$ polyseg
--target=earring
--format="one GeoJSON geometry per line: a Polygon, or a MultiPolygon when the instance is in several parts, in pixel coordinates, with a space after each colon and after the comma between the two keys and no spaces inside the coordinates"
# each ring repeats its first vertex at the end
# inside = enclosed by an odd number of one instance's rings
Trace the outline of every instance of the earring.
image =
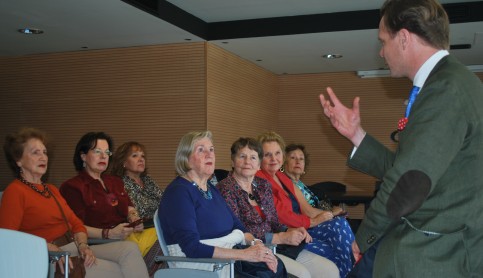
{"type": "Polygon", "coordinates": [[[285,171],[283,165],[280,169],[280,172],[284,173],[283,172],[285,171]]]}
{"type": "Polygon", "coordinates": [[[86,166],[86,162],[84,160],[83,162],[83,168],[87,167],[86,166]]]}

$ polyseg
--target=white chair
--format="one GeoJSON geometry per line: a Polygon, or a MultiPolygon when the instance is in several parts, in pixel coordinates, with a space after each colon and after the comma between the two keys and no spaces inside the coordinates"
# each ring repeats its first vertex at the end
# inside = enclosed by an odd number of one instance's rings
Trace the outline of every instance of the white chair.
{"type": "Polygon", "coordinates": [[[0,255],[0,277],[30,278],[33,277],[47,277],[49,268],[49,256],[47,246],[45,239],[29,234],[17,231],[5,229],[0,229],[0,244],[1,248],[0,255]]]}
{"type": "MultiPolygon", "coordinates": [[[[182,262],[205,263],[214,264],[213,271],[208,271],[195,269],[179,268],[173,268],[161,269],[156,272],[154,278],[168,277],[191,277],[210,278],[219,277],[218,271],[220,271],[224,266],[230,265],[230,277],[233,278],[234,276],[234,264],[235,260],[226,259],[200,258],[190,258],[174,256],[157,256],[156,259],[157,262],[165,261],[168,262],[168,266],[170,266],[170,262],[182,262]]],[[[164,237],[162,229],[161,224],[158,217],[158,211],[156,211],[153,219],[158,238],[159,243],[163,252],[163,254],[167,255],[169,254],[167,246],[164,237]]]]}
{"type": "Polygon", "coordinates": [[[34,235],[18,231],[0,228],[0,277],[26,278],[37,277],[45,278],[46,277],[54,277],[54,272],[55,264],[60,258],[65,257],[66,261],[64,273],[66,278],[68,277],[68,258],[70,253],[66,251],[53,252],[48,250],[46,241],[42,238],[34,235]]]}

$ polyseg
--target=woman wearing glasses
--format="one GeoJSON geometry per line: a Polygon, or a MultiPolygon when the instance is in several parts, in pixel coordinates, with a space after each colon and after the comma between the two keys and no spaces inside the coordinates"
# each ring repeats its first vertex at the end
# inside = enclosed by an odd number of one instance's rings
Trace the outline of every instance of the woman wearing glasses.
{"type": "MultiPolygon", "coordinates": [[[[150,236],[143,237],[144,229],[143,223],[136,222],[140,217],[124,188],[123,182],[119,177],[104,174],[108,167],[112,153],[113,143],[112,138],[103,132],[89,132],[80,139],[76,147],[73,160],[78,175],[64,182],[60,188],[60,192],[77,216],[83,221],[86,226],[89,238],[110,239],[127,239],[138,243],[138,247],[145,247],[147,237],[151,240],[150,244],[151,248],[156,240],[150,236]]],[[[150,259],[144,258],[150,274],[156,270],[158,266],[150,259]]]]}

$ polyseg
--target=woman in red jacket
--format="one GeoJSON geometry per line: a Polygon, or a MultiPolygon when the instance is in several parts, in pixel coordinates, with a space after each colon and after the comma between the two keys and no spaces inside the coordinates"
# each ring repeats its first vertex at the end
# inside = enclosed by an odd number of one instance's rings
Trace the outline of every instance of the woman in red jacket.
{"type": "Polygon", "coordinates": [[[280,171],[284,162],[284,155],[285,143],[281,136],[274,132],[269,132],[259,135],[258,140],[262,145],[263,151],[263,159],[261,165],[261,169],[257,173],[258,176],[267,180],[271,183],[275,206],[280,222],[290,227],[305,227],[314,240],[307,244],[305,248],[332,261],[339,267],[340,277],[346,277],[352,268],[353,264],[353,257],[351,245],[354,240],[354,235],[345,218],[334,216],[333,211],[324,211],[313,207],[307,202],[299,188],[294,185],[290,178],[280,171]]]}

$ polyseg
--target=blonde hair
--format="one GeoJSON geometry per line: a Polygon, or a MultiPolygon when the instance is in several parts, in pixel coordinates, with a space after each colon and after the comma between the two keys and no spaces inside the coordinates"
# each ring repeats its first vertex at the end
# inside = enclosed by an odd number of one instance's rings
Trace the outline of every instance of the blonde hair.
{"type": "Polygon", "coordinates": [[[189,165],[189,158],[193,151],[195,143],[203,138],[207,138],[213,141],[212,137],[212,133],[209,131],[204,131],[200,132],[198,131],[194,131],[186,134],[182,137],[180,141],[176,152],[175,163],[175,167],[177,174],[181,176],[187,174],[191,169],[189,165]]]}
{"type": "Polygon", "coordinates": [[[264,143],[271,142],[277,142],[279,145],[285,157],[285,142],[283,138],[277,133],[272,131],[269,131],[261,134],[257,137],[257,141],[263,146],[264,143]]]}

